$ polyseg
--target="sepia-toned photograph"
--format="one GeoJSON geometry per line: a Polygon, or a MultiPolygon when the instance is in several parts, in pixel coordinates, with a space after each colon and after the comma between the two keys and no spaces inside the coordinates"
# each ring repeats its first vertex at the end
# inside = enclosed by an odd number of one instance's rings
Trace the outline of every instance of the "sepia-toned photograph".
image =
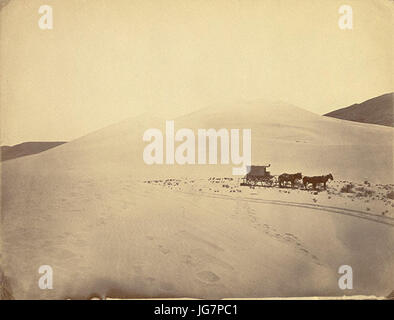
{"type": "MultiPolygon", "coordinates": [[[[0,0],[0,127],[1,131],[0,300],[181,299],[323,299],[394,300],[394,0],[0,0]]],[[[156,315],[174,315],[179,318],[209,314],[238,314],[237,304],[221,309],[173,309],[160,303],[152,312],[156,315]]]]}

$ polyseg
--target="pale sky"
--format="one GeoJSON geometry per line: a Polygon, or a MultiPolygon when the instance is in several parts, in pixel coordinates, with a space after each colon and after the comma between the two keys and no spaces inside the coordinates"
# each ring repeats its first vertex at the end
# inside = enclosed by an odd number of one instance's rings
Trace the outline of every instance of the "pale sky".
{"type": "Polygon", "coordinates": [[[110,0],[12,0],[1,9],[0,52],[0,68],[1,72],[0,93],[2,144],[16,144],[24,141],[53,140],[71,140],[107,125],[146,111],[163,110],[172,115],[189,112],[216,103],[259,99],[282,100],[319,114],[393,91],[393,22],[394,2],[389,0],[359,0],[347,1],[325,0],[204,0],[158,0],[154,1],[110,0]],[[45,3],[53,7],[53,30],[42,30],[38,27],[39,7],[45,3]],[[353,7],[353,30],[341,30],[338,26],[339,8],[343,3],[353,7]]]}

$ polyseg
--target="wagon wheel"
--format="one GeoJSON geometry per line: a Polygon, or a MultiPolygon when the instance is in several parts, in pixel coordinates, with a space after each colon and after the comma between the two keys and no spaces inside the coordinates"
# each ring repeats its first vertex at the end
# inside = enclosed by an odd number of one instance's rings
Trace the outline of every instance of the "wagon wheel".
{"type": "Polygon", "coordinates": [[[277,185],[278,181],[276,176],[270,176],[269,181],[269,183],[271,187],[277,185]]]}

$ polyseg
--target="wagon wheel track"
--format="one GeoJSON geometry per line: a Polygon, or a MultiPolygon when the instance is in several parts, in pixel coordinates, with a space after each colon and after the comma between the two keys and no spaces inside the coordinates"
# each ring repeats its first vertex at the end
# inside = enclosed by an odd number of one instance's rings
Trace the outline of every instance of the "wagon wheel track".
{"type": "MultiPolygon", "coordinates": [[[[314,204],[310,203],[300,202],[285,201],[281,200],[261,199],[254,198],[248,197],[232,197],[227,195],[223,195],[213,194],[206,192],[199,192],[198,195],[202,195],[208,197],[229,200],[237,200],[249,202],[278,205],[304,208],[327,212],[335,213],[339,214],[346,215],[379,223],[392,226],[394,227],[394,218],[377,216],[371,213],[366,212],[358,210],[344,208],[325,205],[314,204]]],[[[196,195],[196,193],[183,191],[175,191],[180,193],[196,195]]]]}

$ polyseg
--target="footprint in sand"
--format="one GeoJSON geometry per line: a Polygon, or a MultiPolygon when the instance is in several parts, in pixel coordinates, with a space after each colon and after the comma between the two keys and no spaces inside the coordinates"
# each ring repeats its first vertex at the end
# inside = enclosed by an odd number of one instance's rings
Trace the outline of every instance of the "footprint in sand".
{"type": "Polygon", "coordinates": [[[210,283],[215,282],[219,280],[221,278],[214,273],[210,271],[202,271],[198,273],[197,272],[197,277],[201,280],[205,282],[209,282],[210,283]]]}
{"type": "Polygon", "coordinates": [[[196,266],[198,264],[195,258],[194,258],[190,255],[182,255],[181,258],[182,260],[181,261],[186,264],[190,266],[196,266]]]}
{"type": "Polygon", "coordinates": [[[170,250],[161,245],[157,246],[159,247],[160,252],[166,255],[170,252],[170,250]]]}

